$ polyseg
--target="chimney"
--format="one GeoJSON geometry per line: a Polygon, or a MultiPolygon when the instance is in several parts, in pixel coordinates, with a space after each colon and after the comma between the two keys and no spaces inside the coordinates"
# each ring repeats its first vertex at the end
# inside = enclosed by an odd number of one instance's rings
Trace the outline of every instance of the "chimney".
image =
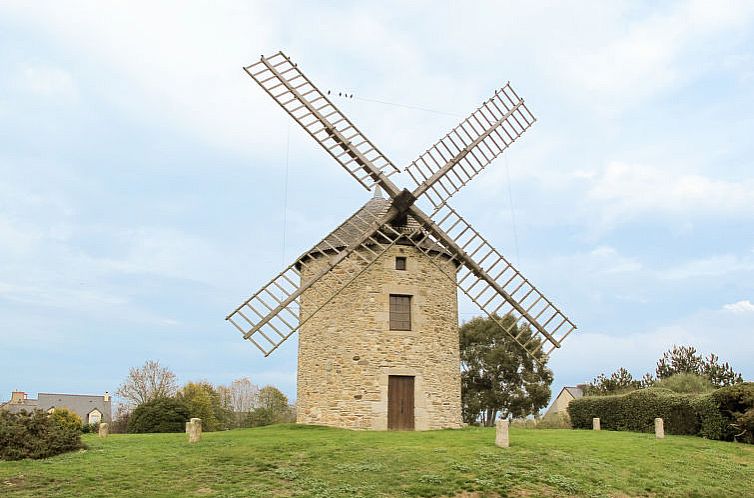
{"type": "Polygon", "coordinates": [[[10,403],[22,403],[26,398],[27,400],[27,395],[25,392],[17,391],[13,391],[11,397],[10,403]]]}
{"type": "Polygon", "coordinates": [[[105,402],[109,402],[110,400],[110,396],[108,391],[105,391],[103,398],[104,403],[105,402]]]}

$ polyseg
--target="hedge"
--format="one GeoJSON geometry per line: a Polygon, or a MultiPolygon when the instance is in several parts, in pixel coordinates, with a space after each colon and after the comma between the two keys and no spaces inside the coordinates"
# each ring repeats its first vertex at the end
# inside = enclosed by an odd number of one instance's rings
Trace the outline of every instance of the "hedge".
{"type": "Polygon", "coordinates": [[[743,383],[722,388],[705,395],[681,394],[665,389],[657,388],[642,389],[623,395],[585,397],[571,401],[568,410],[573,428],[590,429],[592,425],[592,419],[598,416],[602,428],[609,430],[644,432],[652,432],[654,428],[654,419],[658,417],[663,418],[665,431],[669,434],[688,435],[696,435],[710,439],[733,440],[754,443],[754,383],[743,383]]]}
{"type": "Polygon", "coordinates": [[[717,405],[721,415],[726,420],[726,426],[724,430],[723,439],[728,440],[736,439],[747,443],[754,444],[754,383],[747,382],[720,388],[711,394],[717,405]]]}
{"type": "Polygon", "coordinates": [[[649,388],[639,390],[623,395],[586,397],[571,401],[568,408],[573,428],[591,428],[593,417],[599,417],[602,428],[610,430],[642,432],[652,432],[654,428],[654,418],[659,417],[663,418],[666,432],[670,434],[698,434],[700,425],[689,396],[675,393],[666,389],[649,388]]]}

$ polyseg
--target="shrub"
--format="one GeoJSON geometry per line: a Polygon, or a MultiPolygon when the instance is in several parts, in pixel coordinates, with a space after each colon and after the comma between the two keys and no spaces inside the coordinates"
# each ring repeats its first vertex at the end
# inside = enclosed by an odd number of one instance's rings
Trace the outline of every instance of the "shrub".
{"type": "Polygon", "coordinates": [[[91,424],[84,424],[82,428],[82,433],[87,434],[87,433],[96,434],[99,432],[99,423],[93,423],[91,424]]]}
{"type": "Polygon", "coordinates": [[[39,410],[31,412],[10,413],[0,409],[0,460],[17,460],[27,458],[37,459],[44,458],[75,450],[83,447],[80,437],[81,431],[80,418],[78,426],[72,426],[70,417],[65,414],[57,416],[48,414],[39,410]]]}
{"type": "Polygon", "coordinates": [[[728,423],[719,410],[718,405],[711,394],[695,396],[691,398],[691,403],[694,410],[699,421],[699,436],[709,439],[719,440],[723,439],[728,423]]]}
{"type": "Polygon", "coordinates": [[[115,413],[109,425],[109,432],[112,434],[122,434],[127,432],[128,423],[131,413],[130,408],[124,404],[118,404],[115,413]]]}
{"type": "Polygon", "coordinates": [[[624,395],[593,397],[587,397],[571,401],[568,408],[573,428],[591,428],[592,417],[599,417],[602,427],[606,429],[642,432],[651,432],[654,418],[659,417],[664,419],[666,431],[671,434],[697,435],[705,438],[730,441],[735,440],[754,444],[754,383],[742,383],[718,389],[711,393],[701,395],[675,393],[667,389],[656,388],[646,389],[624,395]]]}
{"type": "Polygon", "coordinates": [[[257,427],[269,425],[275,423],[274,415],[270,409],[264,408],[258,408],[249,412],[244,426],[249,427],[257,427]]]}
{"type": "Polygon", "coordinates": [[[64,408],[55,408],[51,415],[52,419],[59,425],[73,431],[82,432],[82,425],[83,423],[80,417],[76,414],[64,408]]]}
{"type": "Polygon", "coordinates": [[[725,427],[722,439],[728,440],[732,440],[736,439],[745,442],[754,443],[754,426],[752,426],[752,419],[754,416],[749,413],[754,407],[754,383],[747,382],[724,387],[717,390],[711,395],[721,415],[725,420],[725,427]]]}
{"type": "Polygon", "coordinates": [[[130,433],[149,433],[182,432],[185,430],[185,424],[189,419],[189,411],[185,404],[173,398],[159,398],[139,405],[132,413],[128,421],[127,431],[130,433]]]}
{"type": "Polygon", "coordinates": [[[665,388],[677,393],[694,394],[705,394],[714,391],[715,389],[710,380],[700,375],[692,373],[679,373],[669,377],[657,380],[653,386],[657,388],[665,388]]]}
{"type": "Polygon", "coordinates": [[[599,417],[602,429],[641,432],[652,432],[654,428],[654,419],[658,417],[663,418],[666,432],[672,434],[696,435],[699,431],[699,421],[691,401],[691,396],[674,393],[670,390],[658,388],[648,388],[621,395],[594,397],[586,397],[574,400],[569,405],[568,410],[573,428],[592,428],[592,418],[599,417]]]}
{"type": "Polygon", "coordinates": [[[745,443],[754,444],[754,407],[738,417],[734,425],[740,432],[734,435],[735,438],[740,441],[745,443]]]}

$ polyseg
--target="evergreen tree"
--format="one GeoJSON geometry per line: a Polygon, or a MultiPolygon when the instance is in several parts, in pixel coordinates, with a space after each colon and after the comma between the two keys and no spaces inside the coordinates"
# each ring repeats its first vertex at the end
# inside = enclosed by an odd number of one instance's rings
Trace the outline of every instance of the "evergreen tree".
{"type": "Polygon", "coordinates": [[[511,315],[472,319],[460,328],[460,344],[462,375],[462,404],[464,421],[471,423],[481,420],[484,425],[492,426],[499,413],[501,418],[522,417],[538,413],[548,402],[551,394],[552,373],[546,366],[547,357],[538,349],[537,362],[512,336],[519,336],[519,342],[537,341],[529,327],[519,327],[511,315]],[[503,328],[511,330],[506,333],[503,328]]]}

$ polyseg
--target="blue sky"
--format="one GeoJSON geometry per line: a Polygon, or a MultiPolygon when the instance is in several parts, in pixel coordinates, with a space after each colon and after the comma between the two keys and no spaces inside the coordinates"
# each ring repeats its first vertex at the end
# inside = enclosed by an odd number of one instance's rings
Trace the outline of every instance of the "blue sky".
{"type": "MultiPolygon", "coordinates": [[[[553,356],[554,390],[624,366],[641,377],[672,344],[692,344],[704,353],[715,352],[750,379],[754,377],[754,7],[751,2],[651,2],[491,3],[382,2],[359,6],[350,2],[170,3],[4,2],[0,7],[0,291],[0,400],[13,390],[94,393],[115,390],[131,367],[156,358],[175,371],[181,381],[204,379],[221,384],[246,375],[259,384],[273,383],[295,397],[295,339],[266,360],[223,320],[229,311],[369,198],[240,68],[283,48],[320,88],[353,93],[355,98],[335,102],[398,165],[406,165],[509,79],[539,120],[529,132],[454,199],[454,206],[580,327],[553,356]],[[430,109],[436,113],[378,103],[374,100],[430,109]]],[[[478,312],[462,302],[461,319],[471,318],[478,312]]]]}

